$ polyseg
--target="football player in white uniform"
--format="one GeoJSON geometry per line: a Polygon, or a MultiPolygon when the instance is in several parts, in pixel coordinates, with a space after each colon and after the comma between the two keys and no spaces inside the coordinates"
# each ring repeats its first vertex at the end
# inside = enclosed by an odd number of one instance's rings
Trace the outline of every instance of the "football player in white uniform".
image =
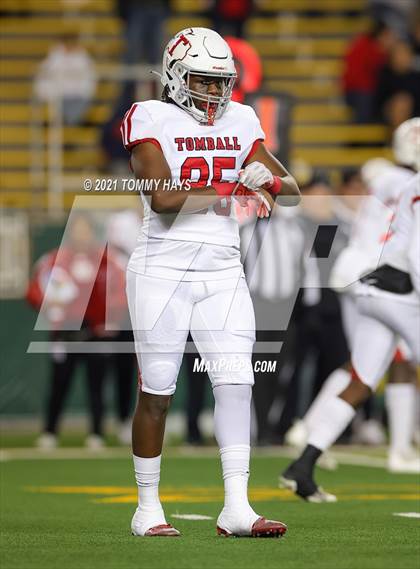
{"type": "Polygon", "coordinates": [[[251,357],[255,334],[254,314],[240,259],[238,226],[232,196],[240,194],[257,202],[257,215],[265,216],[276,198],[286,206],[299,203],[299,191],[294,180],[263,145],[264,134],[253,108],[229,101],[236,75],[231,52],[225,41],[214,31],[203,28],[191,28],[179,32],[165,47],[161,80],[164,88],[162,101],[147,101],[134,104],[126,114],[121,129],[124,145],[131,153],[131,166],[137,179],[144,183],[142,194],[145,211],[141,237],[128,265],[127,293],[139,367],[139,398],[133,422],[133,460],[140,502],[132,520],[132,534],[139,536],[176,536],[180,533],[166,522],[158,491],[162,447],[166,416],[175,387],[189,330],[203,359],[208,362],[215,401],[215,434],[220,450],[225,491],[225,503],[217,522],[218,534],[228,536],[281,536],[287,529],[282,522],[267,520],[254,512],[247,498],[250,451],[250,407],[253,378],[251,357]]]}
{"type": "MultiPolygon", "coordinates": [[[[420,363],[420,174],[416,174],[403,186],[397,213],[391,225],[390,236],[385,242],[379,268],[362,278],[357,291],[357,304],[358,314],[353,341],[351,360],[354,380],[337,395],[332,394],[323,401],[309,435],[306,447],[298,459],[291,464],[281,476],[281,483],[309,502],[335,501],[335,497],[325,492],[316,485],[313,476],[314,467],[320,455],[334,443],[354,417],[356,408],[374,391],[392,360],[400,337],[407,343],[414,363],[420,363]]],[[[401,153],[397,158],[400,162],[420,170],[420,118],[414,118],[402,124],[394,135],[401,153]]]]}
{"type": "MultiPolygon", "coordinates": [[[[354,221],[349,244],[340,254],[331,272],[330,286],[338,292],[341,303],[344,328],[349,346],[352,350],[358,315],[357,304],[358,279],[363,275],[375,269],[381,256],[384,244],[390,235],[390,224],[397,209],[403,187],[415,175],[413,169],[393,164],[387,160],[378,158],[368,161],[362,168],[362,177],[371,195],[362,201],[354,221]]],[[[420,472],[420,460],[412,448],[413,432],[415,428],[416,368],[410,361],[410,353],[405,342],[400,341],[393,361],[390,367],[385,392],[385,402],[388,414],[390,443],[388,458],[388,467],[390,471],[407,473],[420,472]]],[[[332,395],[337,395],[347,387],[352,379],[352,370],[350,362],[331,373],[324,383],[322,389],[301,420],[297,421],[286,434],[286,442],[300,449],[304,448],[309,434],[316,425],[319,413],[323,413],[324,401],[332,395]]],[[[395,136],[393,147],[396,161],[404,160],[405,144],[400,136],[395,136]]],[[[337,464],[333,457],[324,452],[317,465],[329,469],[335,469],[337,464]]]]}

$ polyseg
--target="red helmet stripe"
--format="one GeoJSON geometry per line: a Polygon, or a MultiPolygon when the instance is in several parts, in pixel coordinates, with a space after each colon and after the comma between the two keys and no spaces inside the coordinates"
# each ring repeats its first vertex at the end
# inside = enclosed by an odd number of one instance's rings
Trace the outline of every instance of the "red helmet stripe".
{"type": "Polygon", "coordinates": [[[191,45],[190,41],[182,34],[181,34],[174,44],[168,51],[169,55],[173,56],[173,53],[178,45],[181,43],[185,45],[191,45]]]}

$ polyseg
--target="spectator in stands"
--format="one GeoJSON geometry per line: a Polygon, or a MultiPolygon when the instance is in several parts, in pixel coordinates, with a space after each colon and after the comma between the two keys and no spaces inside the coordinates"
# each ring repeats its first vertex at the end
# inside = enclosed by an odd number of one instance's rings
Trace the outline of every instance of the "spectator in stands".
{"type": "Polygon", "coordinates": [[[414,14],[412,26],[410,32],[410,40],[415,56],[415,61],[414,65],[416,70],[420,70],[420,9],[414,14]]]}
{"type": "Polygon", "coordinates": [[[78,364],[83,362],[86,366],[88,395],[91,417],[90,434],[86,440],[86,446],[95,450],[103,447],[103,385],[106,363],[105,354],[93,346],[89,349],[88,342],[107,340],[116,333],[106,329],[106,318],[118,324],[126,308],[124,272],[116,261],[113,252],[108,248],[107,252],[97,243],[93,223],[85,213],[74,214],[68,229],[68,239],[57,249],[50,251],[37,262],[26,296],[28,301],[49,324],[51,343],[51,375],[44,430],[37,443],[41,448],[54,448],[57,444],[58,427],[64,404],[78,364]],[[74,353],[66,349],[66,342],[81,342],[85,348],[84,353],[74,353]]]}
{"type": "Polygon", "coordinates": [[[341,183],[337,185],[334,198],[333,207],[335,213],[340,220],[349,236],[351,231],[350,227],[354,222],[356,214],[364,197],[367,193],[367,188],[363,181],[359,168],[353,167],[347,167],[342,170],[341,175],[341,183]]]}
{"type": "Polygon", "coordinates": [[[87,52],[80,44],[77,35],[73,33],[67,33],[62,36],[60,43],[52,47],[47,56],[41,64],[35,77],[34,90],[39,100],[46,102],[56,99],[62,99],[62,114],[65,125],[77,125],[83,122],[94,95],[96,87],[96,74],[94,62],[87,52]]]}
{"type": "Polygon", "coordinates": [[[345,56],[342,86],[346,101],[353,111],[353,120],[357,123],[368,123],[373,121],[375,117],[374,101],[380,72],[387,62],[389,53],[396,40],[396,36],[391,28],[380,22],[373,24],[369,33],[363,34],[355,38],[348,48],[345,56]]]}
{"type": "Polygon", "coordinates": [[[160,59],[164,40],[164,24],[167,17],[168,17],[170,4],[169,0],[117,0],[118,15],[123,20],[125,27],[125,40],[126,42],[124,60],[125,64],[133,64],[146,63],[152,65],[156,65],[160,59]]]}
{"type": "Polygon", "coordinates": [[[244,40],[231,36],[226,36],[225,39],[231,49],[233,55],[237,77],[234,87],[232,96],[232,100],[242,103],[244,103],[246,96],[256,93],[260,89],[263,78],[263,71],[261,59],[258,53],[252,45],[244,40]]]}
{"type": "Polygon", "coordinates": [[[415,68],[415,58],[413,50],[410,44],[402,41],[398,41],[392,50],[389,63],[382,69],[379,80],[376,97],[377,107],[381,117],[393,130],[406,120],[420,114],[420,70],[415,68]]]}
{"type": "Polygon", "coordinates": [[[373,20],[384,22],[393,29],[398,36],[407,40],[408,36],[409,24],[412,14],[419,0],[368,0],[368,8],[373,20]]]}
{"type": "Polygon", "coordinates": [[[120,95],[115,103],[113,111],[110,117],[102,126],[101,139],[101,149],[103,154],[102,161],[102,172],[116,176],[120,175],[125,177],[127,170],[127,152],[121,144],[121,138],[120,127],[125,114],[136,99],[136,85],[134,81],[126,81],[123,85],[120,95]]]}
{"type": "Polygon", "coordinates": [[[253,0],[214,0],[211,12],[213,20],[213,29],[223,36],[226,35],[232,35],[238,38],[244,38],[244,27],[247,20],[250,16],[253,10],[253,0]]]}

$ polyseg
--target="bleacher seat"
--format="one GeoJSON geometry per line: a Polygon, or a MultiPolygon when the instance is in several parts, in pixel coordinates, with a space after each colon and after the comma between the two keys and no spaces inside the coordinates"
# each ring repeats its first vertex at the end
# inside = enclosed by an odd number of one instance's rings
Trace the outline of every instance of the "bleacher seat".
{"type": "MultiPolygon", "coordinates": [[[[246,25],[247,38],[263,58],[266,92],[271,93],[289,93],[294,99],[291,134],[292,159],[306,160],[311,165],[334,169],[352,165],[357,166],[370,157],[390,155],[385,145],[388,134],[385,127],[378,125],[352,125],[350,112],[341,99],[339,80],[342,68],[342,58],[350,38],[366,28],[366,0],[258,0],[256,13],[246,25]]],[[[82,43],[94,57],[99,69],[117,64],[123,51],[122,24],[116,16],[114,0],[88,0],[77,3],[77,13],[71,2],[60,3],[55,0],[2,0],[0,24],[0,147],[2,151],[0,166],[2,203],[19,207],[46,207],[45,187],[37,187],[37,191],[32,191],[33,175],[30,171],[31,161],[32,115],[31,104],[33,77],[40,62],[59,35],[71,29],[79,30],[82,43]]],[[[109,117],[120,88],[118,81],[111,78],[99,82],[95,98],[87,118],[88,126],[63,128],[63,144],[64,184],[67,190],[64,200],[68,207],[75,192],[80,192],[83,177],[95,177],[101,164],[99,144],[101,126],[109,117]]],[[[173,0],[173,13],[167,24],[168,37],[186,26],[211,26],[211,21],[205,14],[208,5],[205,0],[173,0]]],[[[42,124],[46,117],[44,108],[37,118],[39,142],[37,181],[44,180],[45,174],[39,166],[47,160],[46,148],[47,132],[42,124]]]]}

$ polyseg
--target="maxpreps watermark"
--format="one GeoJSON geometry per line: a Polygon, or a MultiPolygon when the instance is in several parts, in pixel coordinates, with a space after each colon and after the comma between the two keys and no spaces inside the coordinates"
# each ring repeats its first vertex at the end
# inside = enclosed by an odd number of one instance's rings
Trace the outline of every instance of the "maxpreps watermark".
{"type": "Polygon", "coordinates": [[[164,191],[190,190],[191,186],[191,180],[183,180],[179,181],[166,179],[165,180],[155,179],[145,179],[123,178],[118,179],[110,178],[95,178],[97,179],[86,178],[83,182],[83,189],[87,192],[143,192],[157,191],[159,187],[164,191]]]}
{"type": "Polygon", "coordinates": [[[249,360],[237,359],[218,358],[217,360],[206,360],[199,358],[194,358],[193,372],[230,372],[251,371],[258,373],[275,373],[277,366],[277,361],[261,360],[255,361],[253,366],[249,360]]]}

